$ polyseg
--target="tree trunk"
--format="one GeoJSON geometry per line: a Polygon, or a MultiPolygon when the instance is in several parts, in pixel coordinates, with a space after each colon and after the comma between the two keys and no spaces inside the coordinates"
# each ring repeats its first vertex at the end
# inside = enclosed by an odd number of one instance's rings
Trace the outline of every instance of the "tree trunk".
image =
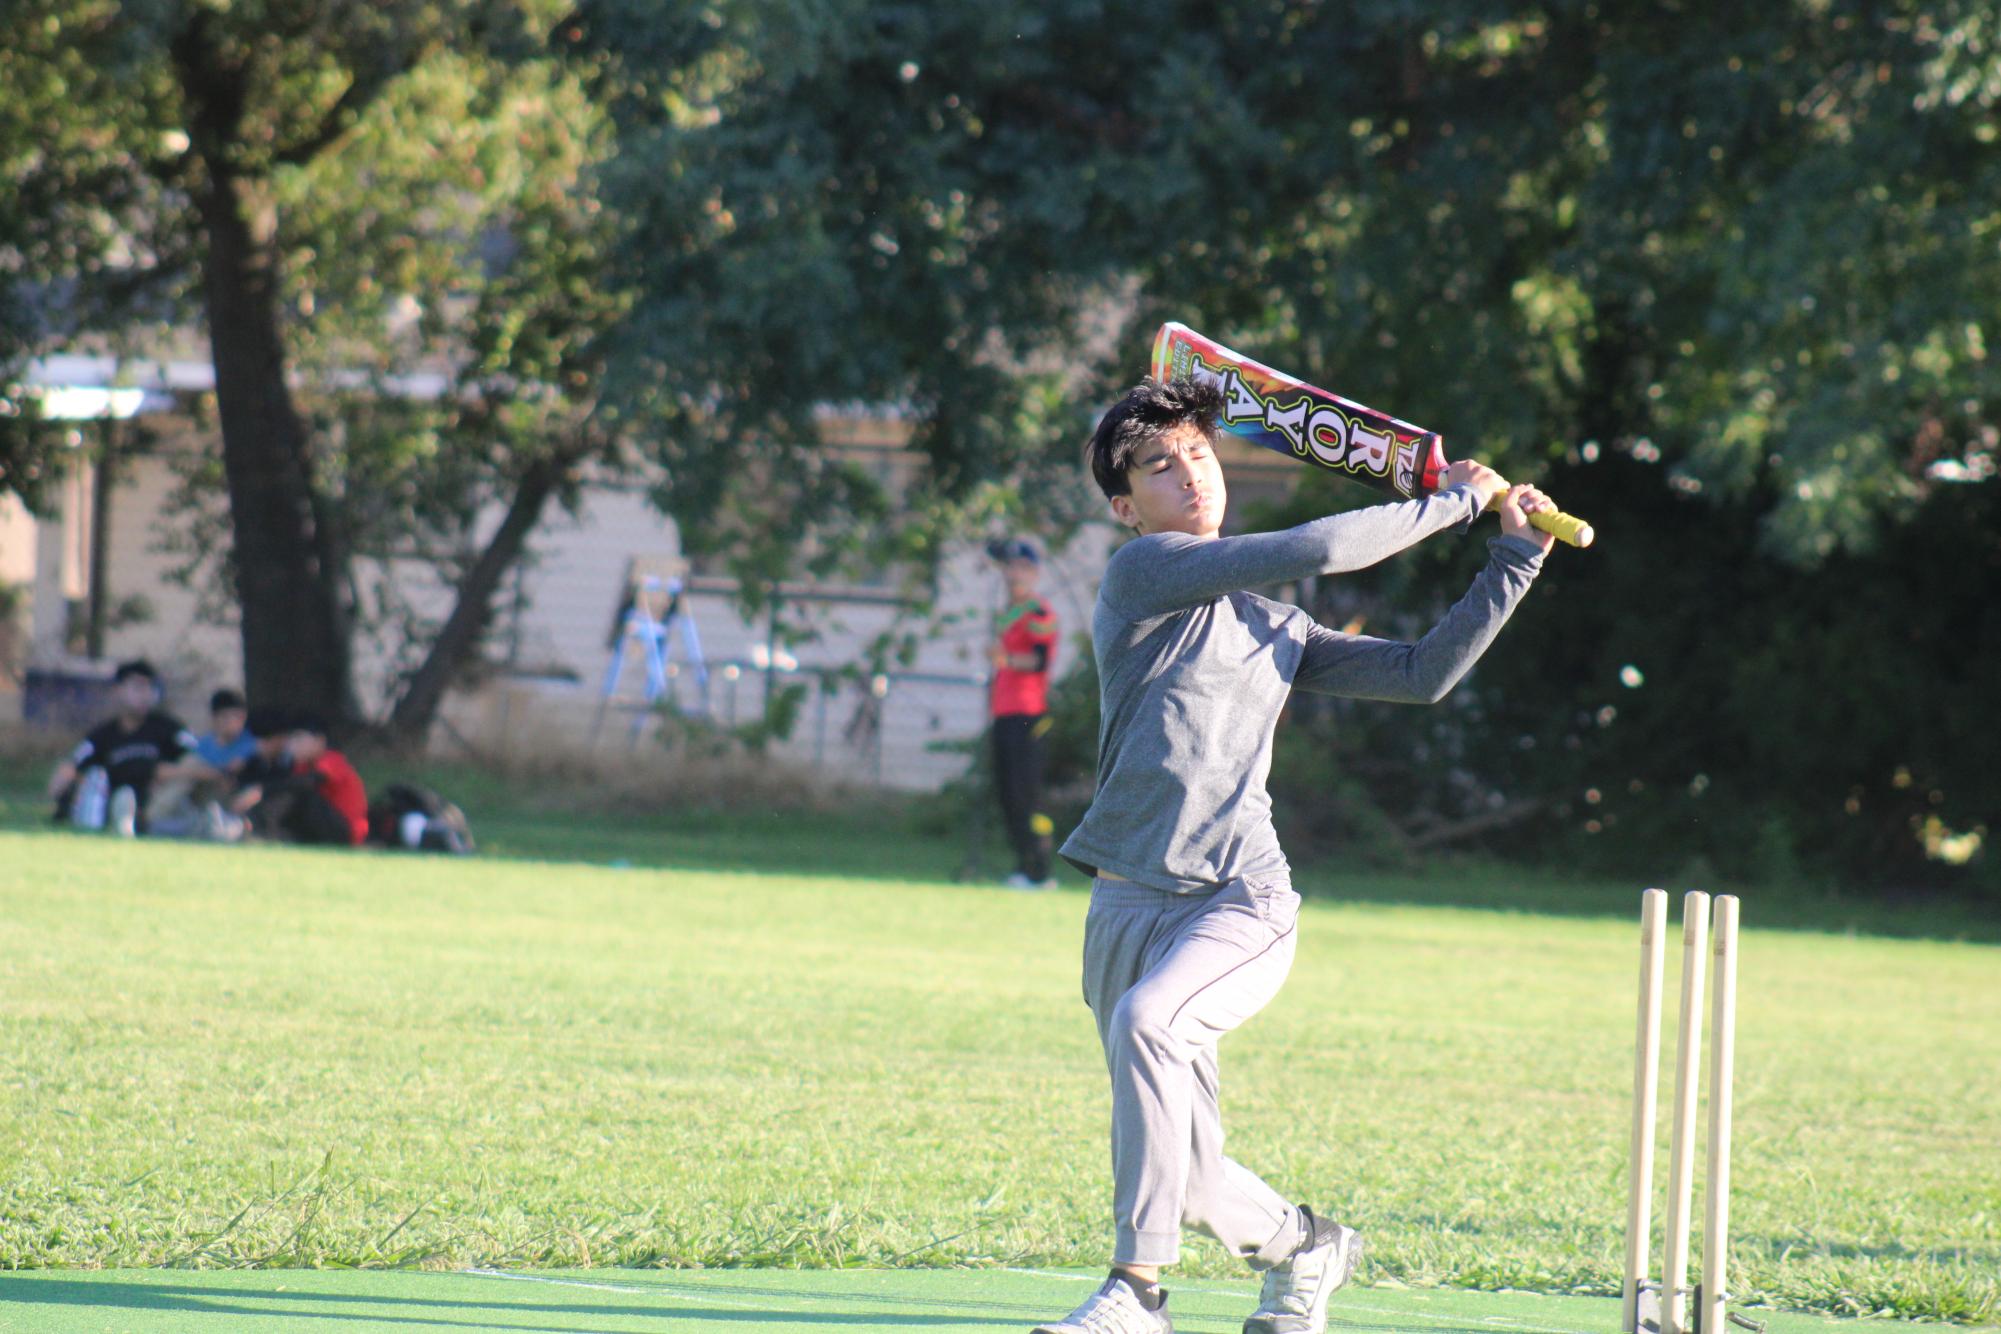
{"type": "Polygon", "coordinates": [[[288,358],[278,313],[277,213],[269,182],[259,170],[239,166],[247,148],[245,114],[250,82],[240,58],[217,46],[210,12],[197,9],[173,42],[173,53],[190,113],[188,129],[198,168],[187,181],[203,226],[201,263],[233,537],[231,564],[239,601],[245,690],[252,702],[313,709],[337,724],[354,716],[347,635],[338,599],[341,570],[328,533],[317,522],[307,438],[287,382],[288,358]]]}
{"type": "Polygon", "coordinates": [[[253,703],[314,709],[338,724],[353,715],[348,645],[340,630],[337,580],[316,517],[305,431],[286,382],[287,358],[277,316],[276,211],[262,182],[237,177],[211,158],[209,179],[199,196],[206,233],[204,284],[233,534],[232,567],[240,605],[245,691],[253,703]]]}
{"type": "Polygon", "coordinates": [[[99,454],[94,468],[89,518],[89,557],[85,653],[94,660],[103,658],[108,615],[108,581],[109,533],[117,471],[117,421],[108,412],[101,424],[99,454]]]}
{"type": "Polygon", "coordinates": [[[548,500],[575,457],[567,453],[534,462],[520,480],[505,518],[459,584],[454,608],[392,712],[385,731],[395,745],[414,748],[422,744],[436,718],[445,693],[478,646],[491,618],[493,600],[504,578],[520,558],[548,500]]]}

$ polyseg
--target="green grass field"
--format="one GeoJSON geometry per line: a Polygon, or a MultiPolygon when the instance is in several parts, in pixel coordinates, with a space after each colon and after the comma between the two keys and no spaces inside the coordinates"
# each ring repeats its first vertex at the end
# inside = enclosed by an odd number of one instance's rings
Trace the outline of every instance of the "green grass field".
{"type": "MultiPolygon", "coordinates": [[[[466,861],[132,843],[42,832],[0,835],[0,1268],[321,1266],[1081,1268],[1100,1264],[1109,1233],[1104,1074],[1076,983],[1083,894],[1020,895],[924,880],[922,848],[862,849],[822,818],[771,821],[766,838],[556,815],[495,831],[492,848],[590,848],[600,860],[767,867],[734,871],[487,857],[466,861]]],[[[1394,904],[1399,882],[1343,881],[1352,901],[1311,901],[1294,976],[1278,1003],[1224,1045],[1225,1099],[1234,1156],[1370,1233],[1372,1294],[1440,1287],[1593,1295],[1616,1291],[1621,1239],[1638,889],[1598,891],[1618,917],[1394,904]]],[[[1753,893],[1745,901],[1732,1247],[1733,1286],[1749,1304],[1835,1315],[1890,1314],[1984,1324],[2001,1315],[2001,951],[1987,944],[1769,930],[1753,893]]],[[[1213,1287],[1237,1271],[1215,1246],[1191,1239],[1183,1278],[1213,1287]]],[[[1504,872],[1487,872],[1486,902],[1511,902],[1504,872]]],[[[1538,904],[1550,887],[1523,882],[1518,899],[1538,904]]]]}

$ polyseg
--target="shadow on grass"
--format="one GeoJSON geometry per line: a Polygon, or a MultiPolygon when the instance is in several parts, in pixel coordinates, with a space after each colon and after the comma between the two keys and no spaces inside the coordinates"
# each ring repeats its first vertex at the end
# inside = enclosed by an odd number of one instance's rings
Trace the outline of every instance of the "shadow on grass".
{"type": "MultiPolygon", "coordinates": [[[[788,1310],[774,1305],[704,1306],[682,1294],[671,1294],[674,1305],[593,1304],[395,1296],[292,1291],[262,1293],[191,1283],[158,1284],[64,1276],[57,1278],[0,1280],[0,1305],[16,1304],[170,1312],[246,1317],[244,1328],[256,1328],[251,1322],[284,1318],[452,1328],[535,1331],[539,1334],[576,1334],[608,1319],[642,1319],[665,1328],[701,1329],[727,1325],[812,1324],[861,1328],[983,1326],[1019,1319],[1014,1304],[983,1302],[953,1303],[976,1311],[992,1308],[993,1314],[958,1315],[933,1312],[921,1314],[857,1310],[788,1310]]],[[[852,1308],[881,1305],[871,1298],[779,1292],[771,1295],[789,1303],[844,1302],[852,1308]]],[[[753,1291],[731,1288],[729,1296],[753,1291]]]]}
{"type": "MultiPolygon", "coordinates": [[[[540,1302],[482,1297],[439,1297],[297,1291],[247,1291],[217,1283],[181,1282],[155,1283],[74,1275],[0,1278],[0,1305],[185,1314],[209,1318],[239,1317],[242,1329],[277,1320],[310,1320],[376,1326],[531,1331],[535,1334],[571,1334],[600,1327],[605,1320],[641,1320],[664,1329],[763,1326],[781,1323],[842,1328],[1019,1328],[1053,1313],[1037,1303],[990,1298],[930,1299],[880,1294],[820,1292],[775,1286],[729,1284],[712,1293],[699,1293],[622,1272],[602,1284],[572,1283],[618,1296],[645,1297],[650,1285],[667,1304],[540,1302]]],[[[1410,1328],[1406,1321],[1383,1322],[1346,1310],[1335,1317],[1339,1328],[1390,1330],[1410,1328]]],[[[1423,1315],[1426,1334],[1473,1334],[1493,1326],[1451,1324],[1450,1317],[1423,1315]]],[[[1195,1315],[1189,1334],[1235,1327],[1235,1322],[1195,1315]]],[[[465,1275],[412,1275],[412,1280],[459,1278],[465,1275]]],[[[565,1281],[529,1279],[559,1287],[565,1281]]]]}

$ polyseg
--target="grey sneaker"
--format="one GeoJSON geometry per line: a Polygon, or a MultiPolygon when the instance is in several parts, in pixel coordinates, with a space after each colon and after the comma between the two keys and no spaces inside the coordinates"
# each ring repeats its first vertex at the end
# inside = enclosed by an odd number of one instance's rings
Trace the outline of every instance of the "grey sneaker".
{"type": "Polygon", "coordinates": [[[1307,1247],[1265,1273],[1259,1307],[1244,1323],[1243,1334],[1323,1334],[1327,1324],[1327,1310],[1330,1296],[1353,1276],[1360,1264],[1365,1246],[1360,1232],[1305,1212],[1313,1227],[1313,1238],[1307,1247]]]}
{"type": "Polygon", "coordinates": [[[1156,1311],[1147,1311],[1131,1287],[1121,1278],[1112,1276],[1063,1321],[1036,1326],[1031,1334],[1172,1334],[1173,1327],[1163,1295],[1163,1305],[1156,1311]]]}

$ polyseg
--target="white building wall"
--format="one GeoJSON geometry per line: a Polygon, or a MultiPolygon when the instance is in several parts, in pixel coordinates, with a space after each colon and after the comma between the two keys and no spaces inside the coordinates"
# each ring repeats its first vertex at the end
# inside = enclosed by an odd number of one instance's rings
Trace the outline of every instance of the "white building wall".
{"type": "MultiPolygon", "coordinates": [[[[679,632],[670,639],[671,692],[683,708],[728,728],[754,723],[762,714],[768,685],[806,687],[794,731],[772,753],[846,782],[930,791],[962,773],[969,759],[961,744],[982,734],[986,720],[986,645],[991,619],[1003,600],[999,576],[978,544],[969,544],[946,560],[930,615],[879,592],[824,589],[787,600],[781,615],[803,642],[772,644],[767,623],[744,619],[722,580],[691,579],[683,604],[695,621],[709,674],[706,694],[696,685],[679,632]],[[875,639],[890,631],[916,634],[916,655],[876,678],[859,672],[875,639]]],[[[618,744],[651,744],[658,727],[642,716],[644,668],[636,647],[622,657],[618,694],[608,702],[602,691],[612,657],[607,644],[629,560],[673,557],[679,548],[672,526],[634,492],[594,488],[577,516],[544,526],[522,580],[529,606],[519,625],[515,658],[523,674],[453,700],[448,715],[453,731],[497,747],[557,745],[568,739],[618,744]]],[[[1057,610],[1065,638],[1054,665],[1059,675],[1073,664],[1075,634],[1088,632],[1088,615],[1112,537],[1109,525],[1085,531],[1045,566],[1044,591],[1057,610]]]]}
{"type": "Polygon", "coordinates": [[[105,657],[114,661],[145,656],[167,678],[167,703],[191,723],[205,719],[208,695],[217,687],[241,687],[241,641],[226,598],[222,601],[223,622],[203,617],[198,590],[175,581],[169,575],[181,559],[163,548],[173,535],[169,501],[177,481],[164,459],[151,456],[122,462],[110,497],[106,550],[106,598],[111,614],[104,640],[105,657]],[[136,600],[145,608],[145,617],[120,624],[115,612],[136,600]]]}
{"type": "Polygon", "coordinates": [[[0,582],[17,587],[32,584],[36,566],[36,526],[33,518],[19,498],[10,493],[0,493],[0,582]]]}

